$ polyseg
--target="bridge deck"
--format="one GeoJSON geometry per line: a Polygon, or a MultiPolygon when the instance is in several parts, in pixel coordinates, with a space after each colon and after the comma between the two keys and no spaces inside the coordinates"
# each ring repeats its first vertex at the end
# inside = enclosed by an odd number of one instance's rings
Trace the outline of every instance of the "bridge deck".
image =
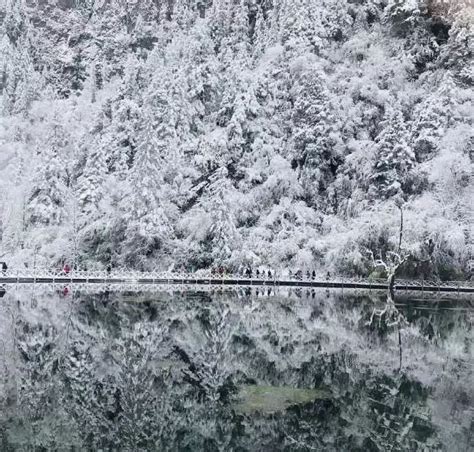
{"type": "MultiPolygon", "coordinates": [[[[245,286],[274,286],[291,287],[338,288],[386,290],[387,284],[386,280],[374,280],[338,279],[330,281],[306,279],[301,280],[295,279],[247,278],[231,275],[227,276],[203,275],[152,272],[148,273],[133,272],[129,273],[111,274],[104,272],[76,272],[67,275],[48,272],[44,272],[34,275],[22,273],[0,275],[0,284],[29,284],[33,283],[50,284],[124,284],[129,283],[151,285],[149,284],[200,285],[245,286]]],[[[398,280],[395,286],[396,290],[440,292],[474,293],[474,287],[471,282],[463,281],[440,282],[412,280],[398,280]]]]}

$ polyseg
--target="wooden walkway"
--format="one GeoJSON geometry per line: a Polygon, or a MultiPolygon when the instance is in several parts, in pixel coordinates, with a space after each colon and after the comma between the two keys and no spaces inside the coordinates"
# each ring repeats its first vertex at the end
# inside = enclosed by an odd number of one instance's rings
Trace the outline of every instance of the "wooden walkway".
{"type": "MultiPolygon", "coordinates": [[[[82,272],[78,271],[67,274],[48,271],[38,271],[34,274],[22,272],[9,272],[5,274],[0,274],[0,284],[128,284],[161,285],[254,286],[317,288],[326,288],[382,290],[387,290],[387,280],[370,280],[343,278],[337,278],[333,280],[304,279],[276,278],[265,277],[255,278],[248,278],[236,275],[228,275],[218,276],[210,274],[198,273],[142,272],[82,272]]],[[[394,288],[399,291],[442,292],[474,293],[474,286],[472,282],[466,281],[458,281],[440,282],[413,280],[398,280],[394,288]]]]}

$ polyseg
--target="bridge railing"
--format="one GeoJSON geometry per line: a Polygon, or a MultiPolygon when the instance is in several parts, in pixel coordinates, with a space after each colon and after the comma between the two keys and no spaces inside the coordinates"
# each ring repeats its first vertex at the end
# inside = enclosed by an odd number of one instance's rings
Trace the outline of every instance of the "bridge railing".
{"type": "MultiPolygon", "coordinates": [[[[286,283],[311,282],[326,283],[330,285],[346,285],[361,283],[377,286],[387,286],[387,279],[369,279],[349,277],[335,276],[328,279],[327,275],[284,275],[278,272],[254,274],[250,276],[243,274],[223,273],[208,271],[200,271],[193,273],[182,271],[159,271],[159,270],[144,272],[126,269],[98,270],[72,270],[68,272],[52,268],[22,268],[18,269],[9,269],[5,271],[0,271],[0,277],[20,280],[24,279],[62,281],[68,280],[95,281],[108,281],[112,280],[131,282],[146,281],[150,282],[159,281],[173,281],[192,282],[217,280],[224,282],[229,280],[242,281],[277,283],[286,283]]],[[[474,287],[474,281],[449,281],[445,282],[433,280],[407,280],[397,279],[395,283],[397,288],[410,287],[432,288],[451,287],[474,287]]]]}

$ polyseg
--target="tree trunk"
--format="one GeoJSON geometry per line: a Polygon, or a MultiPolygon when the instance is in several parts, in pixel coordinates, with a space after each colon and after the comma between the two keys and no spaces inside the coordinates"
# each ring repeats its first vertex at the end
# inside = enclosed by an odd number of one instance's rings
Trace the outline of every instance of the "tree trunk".
{"type": "Polygon", "coordinates": [[[389,274],[387,282],[388,282],[388,301],[394,302],[395,298],[395,278],[398,267],[397,267],[389,274]]]}
{"type": "Polygon", "coordinates": [[[402,244],[403,234],[403,228],[404,224],[403,211],[402,207],[399,207],[400,211],[400,225],[399,242],[398,251],[400,254],[402,244]]]}

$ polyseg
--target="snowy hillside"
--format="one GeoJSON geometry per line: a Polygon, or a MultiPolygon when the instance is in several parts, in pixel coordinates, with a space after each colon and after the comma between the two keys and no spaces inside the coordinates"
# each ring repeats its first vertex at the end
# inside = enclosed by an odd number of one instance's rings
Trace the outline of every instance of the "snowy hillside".
{"type": "Polygon", "coordinates": [[[472,249],[473,149],[473,8],[450,9],[422,0],[38,0],[3,0],[0,4],[1,39],[0,48],[0,258],[18,265],[57,265],[65,260],[79,266],[128,266],[139,269],[166,268],[172,265],[194,269],[218,265],[236,268],[242,265],[321,269],[342,274],[369,275],[373,270],[370,252],[379,257],[398,247],[400,216],[403,212],[403,247],[415,257],[404,271],[415,277],[467,278],[472,249]]]}

